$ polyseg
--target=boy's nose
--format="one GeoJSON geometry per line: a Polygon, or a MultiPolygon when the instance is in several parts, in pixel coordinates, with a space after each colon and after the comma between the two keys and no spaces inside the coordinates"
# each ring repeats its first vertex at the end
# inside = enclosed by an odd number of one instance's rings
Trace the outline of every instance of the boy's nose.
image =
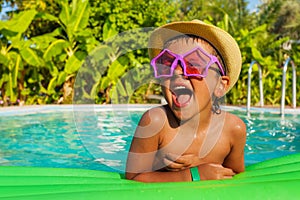
{"type": "Polygon", "coordinates": [[[181,63],[182,62],[178,62],[176,68],[174,70],[174,75],[182,75],[183,73],[183,67],[181,63]]]}

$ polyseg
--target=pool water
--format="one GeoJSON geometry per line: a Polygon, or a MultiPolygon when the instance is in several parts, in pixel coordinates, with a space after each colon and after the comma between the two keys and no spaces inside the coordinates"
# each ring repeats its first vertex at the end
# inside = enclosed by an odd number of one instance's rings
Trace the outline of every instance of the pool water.
{"type": "MultiPolygon", "coordinates": [[[[50,167],[77,168],[124,172],[127,154],[134,131],[141,116],[148,107],[143,105],[139,107],[135,106],[104,107],[84,106],[79,109],[68,106],[44,106],[42,107],[37,107],[17,109],[4,109],[0,110],[0,130],[1,134],[0,143],[0,165],[7,166],[27,166],[50,167]]],[[[265,112],[257,112],[253,113],[249,116],[243,111],[229,110],[243,119],[247,126],[247,143],[245,147],[245,163],[248,165],[270,159],[294,153],[300,152],[300,129],[299,114],[287,114],[283,120],[279,115],[265,112]]]]}

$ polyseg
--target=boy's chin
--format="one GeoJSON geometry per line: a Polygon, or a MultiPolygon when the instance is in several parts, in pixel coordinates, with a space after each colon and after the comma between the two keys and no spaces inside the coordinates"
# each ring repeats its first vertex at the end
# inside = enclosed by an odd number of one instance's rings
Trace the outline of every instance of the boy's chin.
{"type": "Polygon", "coordinates": [[[186,107],[179,109],[178,108],[176,109],[173,108],[172,110],[176,118],[180,121],[187,121],[192,118],[197,114],[199,113],[198,109],[196,108],[191,107],[193,106],[188,106],[190,107],[186,107]]]}

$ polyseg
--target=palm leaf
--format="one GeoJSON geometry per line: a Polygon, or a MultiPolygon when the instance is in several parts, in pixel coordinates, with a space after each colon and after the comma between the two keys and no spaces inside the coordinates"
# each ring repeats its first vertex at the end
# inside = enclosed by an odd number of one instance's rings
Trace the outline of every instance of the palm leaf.
{"type": "Polygon", "coordinates": [[[51,43],[47,49],[46,50],[43,56],[43,59],[44,57],[45,61],[47,61],[51,60],[51,58],[60,54],[64,51],[65,48],[69,46],[68,42],[62,39],[59,39],[51,43]]]}
{"type": "Polygon", "coordinates": [[[14,32],[23,33],[26,31],[34,18],[37,12],[36,10],[28,10],[26,11],[20,12],[20,13],[10,20],[6,22],[4,26],[9,30],[14,32]]]}
{"type": "Polygon", "coordinates": [[[22,48],[20,51],[20,53],[23,59],[29,64],[33,66],[41,66],[43,65],[41,60],[40,58],[34,50],[29,47],[25,48],[22,48]]]}
{"type": "Polygon", "coordinates": [[[87,0],[82,0],[76,1],[78,0],[73,0],[73,7],[74,9],[70,18],[69,24],[70,23],[68,28],[72,30],[73,34],[77,32],[78,30],[86,28],[87,24],[88,26],[89,14],[89,5],[87,0]]]}

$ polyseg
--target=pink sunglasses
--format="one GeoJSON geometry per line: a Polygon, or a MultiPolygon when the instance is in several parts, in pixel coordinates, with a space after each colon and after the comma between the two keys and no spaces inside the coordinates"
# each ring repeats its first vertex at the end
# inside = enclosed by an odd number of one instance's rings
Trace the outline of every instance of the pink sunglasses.
{"type": "Polygon", "coordinates": [[[208,54],[200,47],[197,47],[184,54],[180,55],[181,54],[176,54],[167,49],[162,50],[158,55],[151,60],[151,64],[154,69],[154,74],[155,78],[161,78],[166,77],[164,78],[172,77],[175,69],[179,63],[179,60],[183,70],[183,76],[190,76],[201,77],[203,78],[207,76],[208,69],[211,65],[215,63],[217,64],[221,74],[223,77],[225,74],[223,68],[218,60],[216,56],[208,54]]]}

